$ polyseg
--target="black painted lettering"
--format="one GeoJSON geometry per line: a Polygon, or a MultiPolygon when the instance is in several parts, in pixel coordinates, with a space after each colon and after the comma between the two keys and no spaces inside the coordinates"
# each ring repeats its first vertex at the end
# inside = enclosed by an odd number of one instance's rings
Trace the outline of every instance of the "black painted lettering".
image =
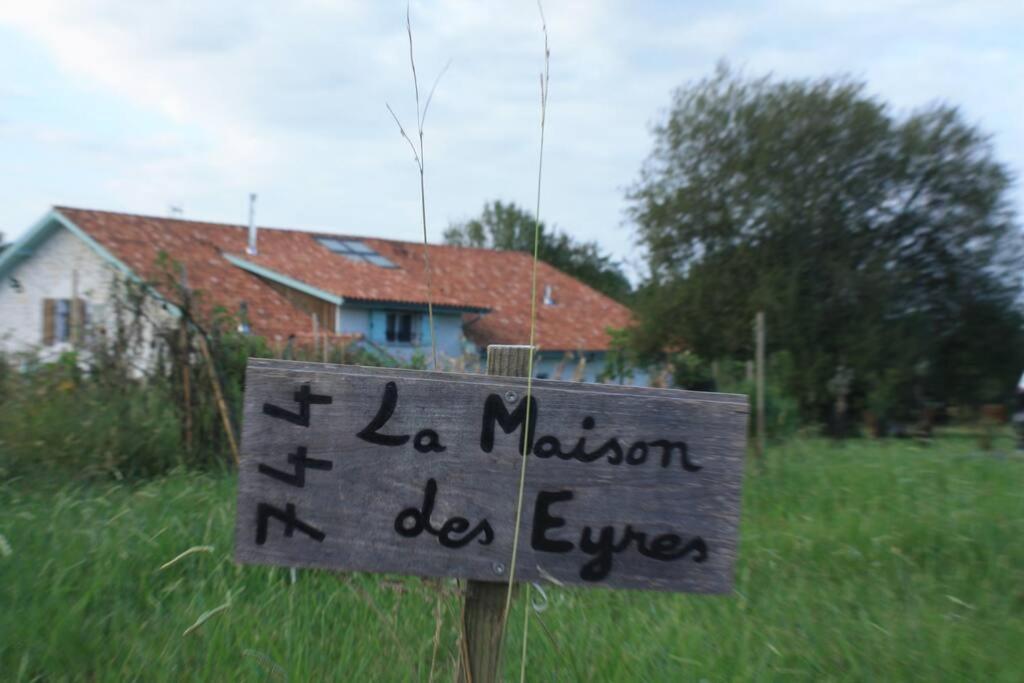
{"type": "Polygon", "coordinates": [[[415,449],[420,453],[443,452],[447,450],[440,442],[440,438],[437,432],[432,429],[424,429],[416,434],[413,441],[415,449]]]}
{"type": "Polygon", "coordinates": [[[703,563],[708,558],[708,546],[702,537],[696,536],[680,547],[682,540],[677,534],[663,534],[653,539],[650,548],[641,543],[638,548],[641,554],[652,559],[663,561],[671,561],[679,559],[691,553],[695,553],[693,561],[697,563],[703,563]]]}
{"type": "Polygon", "coordinates": [[[690,461],[686,442],[680,441],[657,440],[649,442],[651,446],[662,448],[662,459],[661,463],[662,467],[668,467],[671,463],[672,453],[677,450],[680,452],[681,467],[685,470],[691,472],[695,472],[701,470],[702,466],[690,461]]]}
{"type": "Polygon", "coordinates": [[[285,420],[293,424],[308,427],[310,423],[311,405],[320,405],[331,404],[333,400],[331,396],[313,394],[309,384],[303,384],[294,394],[294,399],[299,405],[299,412],[294,412],[269,403],[264,403],[262,409],[263,413],[272,417],[285,420]]]}
{"type": "Polygon", "coordinates": [[[300,488],[305,486],[305,472],[307,468],[316,470],[329,471],[334,467],[332,461],[306,457],[307,448],[299,446],[296,453],[288,455],[287,461],[295,467],[292,473],[285,472],[261,463],[258,466],[258,472],[300,488]]]}
{"type": "Polygon", "coordinates": [[[648,446],[642,440],[631,445],[626,456],[626,463],[629,465],[638,465],[644,463],[648,456],[648,446]]]}
{"type": "Polygon", "coordinates": [[[442,546],[450,548],[459,548],[463,547],[479,536],[483,536],[478,542],[482,545],[488,545],[494,540],[494,532],[486,518],[470,530],[470,521],[463,517],[453,517],[443,523],[440,529],[435,528],[431,521],[438,488],[436,480],[431,477],[425,486],[423,502],[420,508],[410,507],[401,511],[395,520],[394,527],[397,533],[404,537],[415,538],[424,532],[437,537],[442,546]],[[452,534],[465,534],[457,539],[452,534]]]}
{"type": "Polygon", "coordinates": [[[274,518],[285,523],[284,537],[291,538],[296,529],[317,542],[322,542],[326,535],[320,530],[297,518],[295,504],[287,503],[284,510],[266,503],[258,503],[257,508],[257,522],[256,545],[262,545],[266,542],[267,536],[269,519],[274,518]]]}
{"type": "Polygon", "coordinates": [[[462,517],[455,517],[445,522],[442,526],[438,535],[438,539],[441,545],[450,548],[459,548],[466,545],[479,535],[483,533],[483,538],[478,542],[482,545],[489,545],[493,540],[494,534],[488,520],[483,520],[471,531],[461,538],[453,538],[452,533],[462,533],[469,528],[469,521],[462,517]]]}
{"type": "Polygon", "coordinates": [[[550,507],[556,503],[572,500],[574,496],[573,492],[568,490],[561,491],[540,491],[536,497],[531,538],[531,547],[539,551],[555,553],[566,553],[572,551],[574,547],[573,543],[569,541],[547,538],[547,530],[565,526],[566,522],[564,518],[551,515],[550,507]]]}
{"type": "Polygon", "coordinates": [[[432,514],[437,491],[437,483],[432,477],[426,484],[422,508],[410,507],[401,511],[395,521],[395,530],[401,535],[407,537],[415,537],[419,535],[425,530],[430,528],[430,518],[432,514]],[[412,526],[406,525],[406,520],[412,520],[412,526]]]}
{"type": "Polygon", "coordinates": [[[608,456],[608,463],[614,465],[620,465],[623,461],[623,450],[617,439],[611,439],[601,448],[602,452],[611,452],[612,454],[608,456]]]}
{"type": "Polygon", "coordinates": [[[480,442],[481,450],[486,453],[492,452],[494,444],[495,430],[495,424],[499,425],[505,434],[509,434],[520,428],[520,453],[529,453],[532,449],[539,407],[535,397],[529,397],[529,411],[527,407],[528,403],[526,398],[520,400],[513,412],[509,413],[505,407],[502,397],[497,394],[490,394],[486,399],[484,404],[480,442]],[[529,424],[524,428],[527,418],[529,412],[529,424]]]}
{"type": "Polygon", "coordinates": [[[400,446],[409,441],[409,435],[389,435],[378,433],[390,419],[397,407],[398,395],[396,382],[390,381],[386,383],[381,404],[376,414],[369,424],[357,433],[357,437],[370,443],[387,446],[400,446]]]}
{"type": "Polygon", "coordinates": [[[584,527],[580,542],[580,549],[586,553],[595,556],[582,566],[579,573],[580,577],[586,581],[599,581],[603,579],[611,572],[614,554],[626,550],[631,540],[632,528],[627,524],[623,540],[616,544],[614,540],[614,527],[610,526],[603,527],[597,540],[593,540],[593,532],[590,526],[584,527]]]}
{"type": "Polygon", "coordinates": [[[548,435],[538,439],[533,449],[533,453],[540,458],[549,458],[555,455],[562,455],[561,450],[561,445],[559,441],[556,437],[548,435]]]}

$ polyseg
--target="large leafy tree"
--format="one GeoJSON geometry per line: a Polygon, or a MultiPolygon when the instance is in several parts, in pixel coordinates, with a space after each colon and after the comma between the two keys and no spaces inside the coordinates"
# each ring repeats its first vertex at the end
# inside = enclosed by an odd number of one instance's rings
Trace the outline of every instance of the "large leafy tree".
{"type": "MultiPolygon", "coordinates": [[[[548,229],[542,222],[539,227],[538,255],[540,259],[587,284],[593,288],[619,301],[626,301],[631,293],[631,284],[618,263],[600,249],[596,242],[580,242],[561,231],[548,229]]],[[[536,224],[534,217],[513,203],[494,202],[486,203],[479,218],[450,226],[444,235],[446,243],[467,246],[520,251],[533,253],[536,224]]]]}
{"type": "Polygon", "coordinates": [[[654,148],[628,198],[651,274],[637,296],[642,325],[636,339],[645,350],[685,346],[708,358],[750,357],[752,342],[750,322],[756,310],[765,310],[770,322],[770,349],[790,351],[795,363],[787,384],[808,412],[827,409],[830,380],[841,366],[854,370],[854,390],[864,399],[887,399],[906,409],[929,398],[975,402],[1001,399],[1024,363],[1019,303],[1020,235],[1007,201],[1010,174],[994,157],[989,139],[951,106],[937,105],[902,116],[865,92],[864,84],[844,78],[791,81],[748,79],[721,65],[713,76],[677,91],[667,116],[654,129],[654,148]]]}

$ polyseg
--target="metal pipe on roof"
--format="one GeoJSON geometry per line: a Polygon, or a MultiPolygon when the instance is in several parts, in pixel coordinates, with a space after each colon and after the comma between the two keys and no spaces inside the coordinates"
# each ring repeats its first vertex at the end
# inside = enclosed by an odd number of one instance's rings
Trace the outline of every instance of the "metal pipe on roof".
{"type": "Polygon", "coordinates": [[[255,255],[258,253],[257,248],[257,229],[254,218],[255,209],[255,205],[257,197],[257,193],[250,193],[249,198],[249,216],[247,253],[250,255],[255,255]]]}

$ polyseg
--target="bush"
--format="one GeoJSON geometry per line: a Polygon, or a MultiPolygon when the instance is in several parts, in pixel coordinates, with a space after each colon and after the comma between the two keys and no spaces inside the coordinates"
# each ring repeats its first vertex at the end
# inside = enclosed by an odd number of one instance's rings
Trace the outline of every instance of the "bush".
{"type": "Polygon", "coordinates": [[[83,373],[74,354],[68,354],[55,364],[29,365],[23,373],[14,372],[3,362],[0,402],[0,473],[4,476],[27,476],[60,473],[73,478],[93,478],[98,476],[129,477],[149,475],[166,471],[178,465],[191,465],[180,445],[178,420],[172,403],[166,401],[166,388],[156,379],[126,382],[115,391],[83,373]]]}
{"type": "MultiPolygon", "coordinates": [[[[768,437],[778,439],[794,435],[801,425],[799,405],[798,401],[785,390],[785,381],[790,375],[792,360],[787,352],[779,352],[768,358],[765,370],[765,428],[768,437]]],[[[756,382],[752,379],[748,379],[746,363],[739,361],[719,361],[717,365],[717,390],[722,392],[744,394],[748,396],[750,408],[750,433],[755,433],[757,419],[756,382]]]]}

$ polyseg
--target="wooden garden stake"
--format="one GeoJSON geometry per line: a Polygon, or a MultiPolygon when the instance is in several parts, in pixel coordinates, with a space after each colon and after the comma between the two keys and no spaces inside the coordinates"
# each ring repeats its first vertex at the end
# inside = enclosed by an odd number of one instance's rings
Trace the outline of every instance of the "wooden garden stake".
{"type": "Polygon", "coordinates": [[[204,335],[201,332],[195,336],[206,361],[214,395],[222,420],[224,428],[236,466],[240,464],[240,458],[238,446],[235,437],[228,410],[222,394],[214,363],[204,335]]]}
{"type": "MultiPolygon", "coordinates": [[[[504,610],[508,588],[507,584],[469,580],[467,584],[462,619],[462,647],[458,680],[467,683],[490,683],[499,679],[504,628],[504,610]]],[[[527,377],[532,346],[489,345],[487,355],[487,375],[527,377]]]]}
{"type": "Polygon", "coordinates": [[[759,311],[756,315],[755,329],[756,339],[756,426],[757,431],[756,448],[757,456],[763,460],[765,448],[765,329],[765,315],[763,311],[759,311]]]}
{"type": "Polygon", "coordinates": [[[192,425],[189,348],[189,341],[187,327],[187,322],[183,316],[180,321],[179,336],[179,349],[182,377],[183,399],[183,408],[186,452],[192,453],[192,425]]]}

